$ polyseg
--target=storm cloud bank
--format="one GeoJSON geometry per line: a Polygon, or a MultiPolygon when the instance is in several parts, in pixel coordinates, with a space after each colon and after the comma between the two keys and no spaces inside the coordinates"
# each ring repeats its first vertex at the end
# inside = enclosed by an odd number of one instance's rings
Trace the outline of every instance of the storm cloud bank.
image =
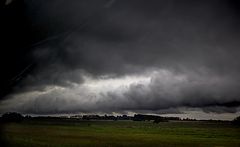
{"type": "Polygon", "coordinates": [[[157,112],[160,110],[170,110],[170,113],[174,108],[177,113],[181,113],[177,111],[180,107],[200,108],[206,112],[212,112],[221,113],[228,112],[233,113],[238,111],[239,101],[239,83],[228,77],[221,77],[206,75],[200,75],[176,74],[170,71],[161,69],[156,71],[148,72],[143,75],[133,76],[118,78],[107,78],[93,79],[86,76],[84,84],[73,84],[65,87],[61,86],[53,86],[45,87],[45,90],[41,91],[30,91],[20,94],[13,95],[12,98],[2,102],[2,109],[8,109],[16,111],[20,111],[25,113],[48,114],[54,113],[82,112],[86,113],[103,112],[107,113],[116,112],[124,113],[128,111],[134,112],[143,111],[157,112]]]}
{"type": "Polygon", "coordinates": [[[220,113],[229,112],[233,113],[239,111],[240,101],[240,64],[239,60],[240,52],[239,48],[240,29],[238,1],[192,1],[188,0],[180,1],[175,0],[149,1],[126,1],[122,0],[100,1],[94,3],[87,1],[56,1],[46,2],[25,1],[27,13],[30,21],[37,28],[43,32],[44,39],[34,44],[28,53],[32,59],[30,65],[34,64],[34,69],[14,88],[14,92],[9,94],[1,103],[1,111],[17,111],[40,114],[78,112],[121,112],[156,111],[174,110],[178,114],[178,108],[198,108],[206,112],[215,112],[220,113]]]}

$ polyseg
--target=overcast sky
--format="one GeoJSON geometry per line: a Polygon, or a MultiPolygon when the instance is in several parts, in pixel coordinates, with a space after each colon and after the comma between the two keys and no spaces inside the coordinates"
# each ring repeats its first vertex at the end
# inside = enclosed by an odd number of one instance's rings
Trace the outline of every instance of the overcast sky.
{"type": "Polygon", "coordinates": [[[50,1],[46,0],[37,1],[33,0],[18,0],[2,2],[1,9],[3,13],[4,24],[1,28],[4,32],[1,36],[5,38],[2,45],[1,66],[3,71],[1,75],[1,91],[0,112],[13,111],[29,114],[95,113],[118,113],[122,114],[137,113],[166,114],[177,115],[184,114],[196,118],[209,118],[213,116],[218,119],[231,119],[238,115],[240,110],[240,49],[240,21],[239,2],[235,0],[123,0],[54,0],[50,1]]]}

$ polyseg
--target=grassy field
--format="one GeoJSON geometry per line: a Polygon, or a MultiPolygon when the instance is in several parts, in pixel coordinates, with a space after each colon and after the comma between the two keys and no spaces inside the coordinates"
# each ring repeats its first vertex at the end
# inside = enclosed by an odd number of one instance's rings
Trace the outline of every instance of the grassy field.
{"type": "Polygon", "coordinates": [[[5,124],[2,129],[2,138],[8,146],[15,146],[20,147],[25,146],[29,147],[36,146],[49,146],[47,147],[56,146],[62,147],[87,146],[163,146],[170,147],[175,146],[203,146],[201,147],[211,146],[222,147],[220,146],[233,147],[240,147],[240,128],[226,123],[189,122],[163,122],[156,124],[147,121],[143,122],[125,121],[75,121],[71,122],[47,121],[25,121],[21,123],[13,123],[5,124]]]}

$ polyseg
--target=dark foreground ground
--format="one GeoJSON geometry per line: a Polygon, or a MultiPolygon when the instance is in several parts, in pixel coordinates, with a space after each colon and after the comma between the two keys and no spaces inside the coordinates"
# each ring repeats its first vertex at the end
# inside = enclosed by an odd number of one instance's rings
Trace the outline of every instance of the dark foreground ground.
{"type": "Polygon", "coordinates": [[[240,147],[240,127],[235,126],[225,122],[189,122],[161,122],[157,124],[147,121],[140,122],[134,121],[80,121],[34,120],[28,120],[20,123],[10,123],[3,125],[2,124],[1,139],[7,146],[27,147],[38,146],[49,146],[47,147],[56,146],[64,147],[83,146],[164,146],[168,147],[175,146],[200,146],[204,147],[209,146],[213,146],[240,147]]]}

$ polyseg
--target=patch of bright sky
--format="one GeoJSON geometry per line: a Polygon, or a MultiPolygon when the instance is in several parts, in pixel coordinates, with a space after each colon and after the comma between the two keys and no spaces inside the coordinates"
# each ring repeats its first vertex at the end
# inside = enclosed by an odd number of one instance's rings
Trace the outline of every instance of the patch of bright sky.
{"type": "Polygon", "coordinates": [[[110,78],[104,78],[94,79],[87,77],[85,77],[85,82],[82,86],[86,87],[88,89],[93,92],[100,93],[106,91],[118,91],[120,90],[122,92],[127,91],[130,85],[134,84],[138,84],[147,85],[151,82],[151,77],[149,76],[124,76],[126,77],[110,78]]]}
{"type": "Polygon", "coordinates": [[[240,116],[240,112],[232,113],[224,113],[218,114],[220,113],[216,113],[210,112],[212,113],[206,113],[202,111],[198,110],[194,111],[185,111],[184,113],[180,114],[164,114],[160,116],[178,117],[183,118],[188,118],[200,120],[210,120],[208,119],[217,120],[232,120],[238,116],[240,116]]]}

